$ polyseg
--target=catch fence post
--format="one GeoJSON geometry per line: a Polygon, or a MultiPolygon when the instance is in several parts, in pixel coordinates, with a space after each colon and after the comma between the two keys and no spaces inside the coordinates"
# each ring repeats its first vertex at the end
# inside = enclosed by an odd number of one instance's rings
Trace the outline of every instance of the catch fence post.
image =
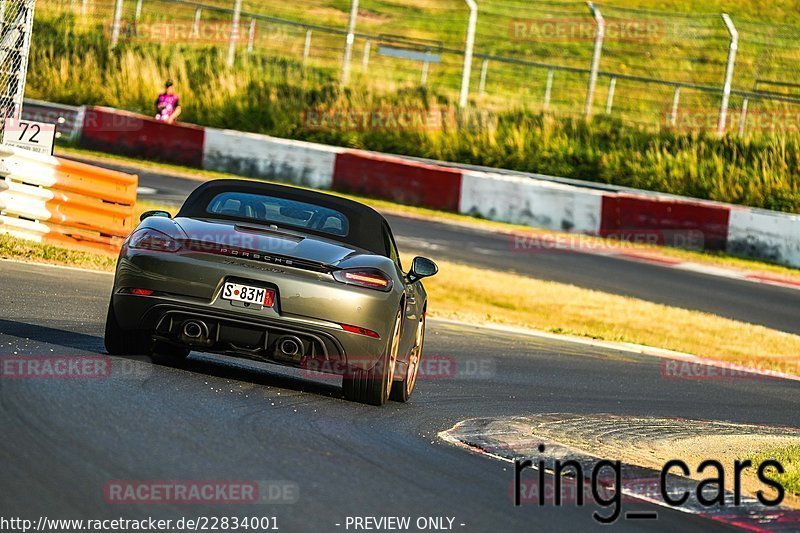
{"type": "Polygon", "coordinates": [[[228,46],[227,57],[226,63],[229,68],[233,67],[235,59],[236,47],[239,36],[239,28],[242,4],[242,0],[235,0],[228,46]]]}
{"type": "Polygon", "coordinates": [[[351,8],[347,31],[345,48],[341,71],[341,80],[340,80],[342,87],[346,86],[349,82],[350,70],[350,63],[352,54],[352,50],[355,38],[355,31],[357,20],[359,0],[351,0],[351,8]]]}
{"type": "Polygon", "coordinates": [[[726,127],[727,115],[733,75],[738,47],[738,43],[739,35],[730,17],[727,13],[723,13],[722,18],[729,33],[730,39],[724,82],[722,93],[722,100],[720,108],[717,132],[720,136],[724,134],[726,127]]]}
{"type": "Polygon", "coordinates": [[[593,102],[603,45],[605,33],[606,23],[599,9],[591,2],[586,2],[594,18],[596,24],[597,30],[595,37],[594,47],[590,72],[589,81],[585,105],[584,114],[587,119],[591,117],[593,102]]]}
{"type": "Polygon", "coordinates": [[[465,0],[470,10],[465,47],[461,86],[459,101],[459,107],[463,108],[467,106],[472,63],[478,12],[478,6],[475,0],[465,0]]]}

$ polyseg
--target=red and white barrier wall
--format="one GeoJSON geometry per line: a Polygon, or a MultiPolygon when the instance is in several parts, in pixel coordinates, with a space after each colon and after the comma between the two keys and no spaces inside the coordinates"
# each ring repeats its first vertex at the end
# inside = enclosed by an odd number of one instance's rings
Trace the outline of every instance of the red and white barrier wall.
{"type": "Polygon", "coordinates": [[[800,216],[765,210],[730,206],[730,214],[728,230],[727,250],[733,254],[770,260],[774,262],[796,267],[800,267],[800,216]]]}
{"type": "Polygon", "coordinates": [[[347,151],[337,155],[332,184],[334,190],[389,200],[399,203],[458,213],[462,182],[462,170],[417,162],[392,156],[362,151],[347,151]]]}
{"type": "Polygon", "coordinates": [[[80,141],[82,147],[95,150],[201,168],[203,161],[203,151],[205,136],[205,128],[188,124],[167,124],[142,115],[103,107],[88,106],[85,110],[80,141]]]}
{"type": "Polygon", "coordinates": [[[725,250],[740,255],[761,258],[800,268],[800,216],[641,191],[599,189],[508,173],[480,172],[421,162],[402,157],[328,146],[261,135],[182,124],[168,125],[139,115],[107,108],[87,107],[84,116],[80,145],[90,148],[322,189],[329,189],[533,227],[627,239],[633,237],[653,243],[713,250],[725,250]]]}
{"type": "Polygon", "coordinates": [[[562,184],[523,177],[481,172],[464,171],[459,204],[459,213],[493,220],[559,231],[567,231],[591,234],[598,234],[601,226],[601,209],[604,195],[600,192],[588,189],[580,189],[562,184]]]}
{"type": "Polygon", "coordinates": [[[330,189],[337,157],[345,149],[299,141],[280,139],[263,135],[226,130],[206,128],[204,144],[202,146],[202,168],[251,177],[272,179],[320,189],[330,189]]]}
{"type": "Polygon", "coordinates": [[[639,234],[646,238],[650,238],[649,244],[666,245],[709,250],[726,250],[730,206],[723,204],[651,194],[605,193],[603,199],[600,232],[600,236],[625,238],[639,234]]]}

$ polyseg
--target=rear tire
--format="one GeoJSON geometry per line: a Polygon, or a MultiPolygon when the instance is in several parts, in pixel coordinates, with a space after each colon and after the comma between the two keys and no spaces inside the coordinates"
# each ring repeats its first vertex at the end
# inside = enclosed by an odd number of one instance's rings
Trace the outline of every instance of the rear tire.
{"type": "Polygon", "coordinates": [[[148,355],[152,342],[150,335],[143,331],[135,330],[125,330],[119,324],[113,308],[113,302],[110,302],[108,309],[105,327],[104,341],[105,347],[108,353],[115,356],[134,355],[148,355]]]}
{"type": "Polygon", "coordinates": [[[352,370],[352,377],[346,376],[343,380],[342,388],[344,397],[351,401],[377,406],[383,406],[389,398],[393,383],[394,371],[399,347],[402,318],[402,312],[398,311],[394,324],[393,333],[384,355],[378,363],[369,370],[352,370]]]}

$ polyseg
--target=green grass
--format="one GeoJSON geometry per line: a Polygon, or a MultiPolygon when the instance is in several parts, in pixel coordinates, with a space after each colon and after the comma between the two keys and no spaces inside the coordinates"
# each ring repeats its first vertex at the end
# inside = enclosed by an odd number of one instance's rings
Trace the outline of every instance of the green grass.
{"type": "Polygon", "coordinates": [[[32,241],[24,240],[8,235],[0,234],[0,258],[51,264],[72,266],[95,270],[112,271],[116,263],[116,257],[100,254],[70,250],[56,246],[40,244],[32,241]]]}
{"type": "Polygon", "coordinates": [[[795,445],[767,450],[752,459],[754,465],[757,465],[766,460],[773,459],[781,463],[785,471],[782,475],[772,471],[770,477],[776,480],[782,484],[788,493],[800,496],[800,445],[795,445]]]}
{"type": "MultiPolygon", "coordinates": [[[[658,0],[625,0],[598,4],[611,26],[606,40],[601,65],[603,71],[719,87],[726,67],[728,37],[720,15],[724,10],[733,16],[741,35],[734,80],[736,88],[751,89],[757,77],[793,82],[799,53],[795,45],[799,32],[781,24],[797,23],[800,18],[793,2],[785,0],[770,4],[768,8],[752,0],[742,2],[658,0]],[[654,23],[655,28],[642,39],[618,39],[612,28],[621,21],[635,23],[654,23]]],[[[545,35],[520,39],[512,29],[518,23],[556,20],[567,30],[581,24],[591,27],[591,16],[584,2],[532,2],[525,0],[487,0],[480,3],[475,52],[588,69],[593,50],[591,38],[563,39],[545,35]]],[[[361,0],[357,30],[372,35],[400,35],[437,43],[451,50],[463,50],[468,12],[462,0],[361,0]]],[[[511,104],[539,108],[548,70],[493,61],[488,72],[485,96],[472,95],[482,104],[497,108],[511,104]]],[[[327,26],[342,31],[348,24],[349,0],[302,0],[288,3],[271,0],[244,1],[244,10],[296,22],[327,26]]],[[[371,86],[391,90],[420,81],[420,63],[381,57],[374,42],[368,72],[362,73],[360,60],[366,41],[360,37],[356,39],[352,74],[369,82],[371,86]]],[[[194,7],[158,0],[147,0],[135,31],[124,32],[132,43],[148,43],[155,37],[183,42],[187,41],[162,31],[165,20],[188,32],[193,22],[194,7]]],[[[663,123],[663,113],[671,102],[672,88],[619,80],[615,112],[633,119],[643,111],[650,123],[663,123]]],[[[305,39],[305,28],[262,21],[256,26],[255,52],[292,61],[300,60],[305,39]]],[[[556,76],[552,104],[560,113],[573,112],[582,107],[587,75],[559,71],[556,76]]],[[[429,70],[428,83],[452,98],[459,90],[461,75],[461,55],[445,51],[429,70]]],[[[343,43],[341,34],[314,30],[310,63],[336,73],[340,68],[343,43]]],[[[114,0],[97,0],[85,20],[88,25],[109,22],[114,0]]],[[[718,107],[719,96],[704,97],[696,92],[683,90],[684,103],[691,107],[718,107]]],[[[216,30],[228,22],[229,13],[205,9],[201,21],[216,30]]],[[[42,0],[36,8],[48,14],[70,12],[67,0],[42,0]]],[[[608,78],[601,78],[595,111],[603,112],[608,78]]],[[[128,5],[122,17],[133,28],[133,4],[128,5]]],[[[227,0],[209,0],[210,4],[229,10],[232,4],[227,0]]],[[[471,80],[477,85],[481,64],[477,64],[471,80]]],[[[224,34],[212,44],[224,48],[224,34]]],[[[247,30],[249,19],[245,16],[243,24],[247,30]]]]}
{"type": "MultiPolygon", "coordinates": [[[[418,86],[416,69],[412,80],[387,82],[378,69],[368,77],[358,76],[358,50],[354,62],[354,83],[344,91],[338,83],[338,56],[342,48],[330,42],[330,56],[317,57],[306,69],[300,62],[294,42],[264,39],[257,53],[248,57],[241,53],[234,69],[224,68],[224,50],[219,46],[127,42],[110,52],[102,18],[82,19],[55,9],[56,1],[44,1],[38,6],[26,96],[74,104],[102,104],[151,114],[154,96],[167,76],[175,80],[184,103],[184,120],[210,126],[236,129],[343,146],[543,173],[792,212],[800,212],[800,133],[756,134],[739,140],[733,133],[719,139],[706,132],[654,131],[616,117],[598,116],[590,122],[571,117],[568,111],[580,108],[583,88],[576,99],[554,104],[555,114],[542,114],[519,83],[533,73],[513,73],[514,82],[500,80],[508,92],[496,102],[477,100],[470,111],[461,114],[456,108],[454,86],[448,79],[459,72],[459,65],[442,66],[444,79],[431,78],[428,87],[418,86]],[[440,128],[418,131],[387,126],[360,130],[343,128],[313,129],[303,120],[307,110],[436,110],[451,118],[440,128]]],[[[429,14],[438,12],[431,1],[417,0],[410,2],[365,2],[363,31],[390,31],[392,22],[408,14],[409,33],[429,37],[434,29],[455,39],[460,22],[447,15],[432,21],[429,14]]],[[[336,23],[349,3],[316,1],[294,4],[250,3],[289,18],[336,23]]],[[[702,58],[663,46],[658,51],[687,62],[696,81],[705,81],[705,67],[719,63],[718,56],[702,58]]],[[[626,5],[681,9],[679,1],[656,3],[640,0],[626,5]]],[[[653,89],[631,88],[631,100],[651,98],[653,89]]],[[[449,15],[461,9],[459,2],[440,2],[449,15]]],[[[687,105],[714,106],[713,102],[691,102],[692,96],[686,92],[687,105]]],[[[576,46],[574,57],[581,61],[585,47],[576,46]]],[[[500,9],[504,4],[487,2],[486,9],[500,9]]],[[[758,15],[759,8],[752,4],[745,12],[758,15]]],[[[509,19],[510,11],[498,14],[498,21],[509,19]]],[[[648,56],[655,69],[661,56],[648,56]]],[[[656,102],[659,115],[663,113],[665,102],[656,102]]],[[[707,75],[719,79],[715,66],[707,75]]],[[[779,3],[776,13],[789,8],[779,3]]]]}

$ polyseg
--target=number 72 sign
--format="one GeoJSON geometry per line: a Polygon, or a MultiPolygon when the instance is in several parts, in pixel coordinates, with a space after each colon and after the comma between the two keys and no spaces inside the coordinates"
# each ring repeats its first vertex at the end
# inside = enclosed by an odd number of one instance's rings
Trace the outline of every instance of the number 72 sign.
{"type": "Polygon", "coordinates": [[[8,117],[5,121],[2,144],[46,155],[52,155],[54,143],[56,136],[56,125],[46,123],[8,117]]]}

